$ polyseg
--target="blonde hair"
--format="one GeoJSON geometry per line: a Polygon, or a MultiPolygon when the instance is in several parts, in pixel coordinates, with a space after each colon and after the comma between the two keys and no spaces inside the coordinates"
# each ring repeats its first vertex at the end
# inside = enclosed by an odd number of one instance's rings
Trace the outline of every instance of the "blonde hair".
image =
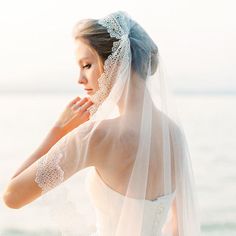
{"type": "MultiPolygon", "coordinates": [[[[146,32],[139,24],[135,23],[131,29],[129,35],[130,43],[132,58],[132,69],[139,74],[142,78],[146,78],[148,71],[149,66],[148,62],[150,62],[151,70],[151,74],[154,74],[157,68],[158,62],[158,49],[156,45],[150,37],[146,32]]],[[[113,43],[119,39],[111,37],[107,30],[107,28],[98,23],[98,20],[94,19],[85,19],[80,21],[74,26],[72,35],[74,39],[84,39],[97,53],[102,60],[103,64],[107,58],[112,52],[113,43]]]]}

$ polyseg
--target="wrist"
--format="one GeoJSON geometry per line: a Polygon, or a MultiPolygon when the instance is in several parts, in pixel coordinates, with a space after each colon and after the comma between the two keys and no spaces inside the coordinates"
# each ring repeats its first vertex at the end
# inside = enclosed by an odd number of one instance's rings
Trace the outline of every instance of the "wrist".
{"type": "Polygon", "coordinates": [[[51,135],[52,135],[60,139],[61,138],[67,134],[68,132],[65,127],[62,127],[56,124],[54,125],[53,126],[50,131],[51,135]]]}

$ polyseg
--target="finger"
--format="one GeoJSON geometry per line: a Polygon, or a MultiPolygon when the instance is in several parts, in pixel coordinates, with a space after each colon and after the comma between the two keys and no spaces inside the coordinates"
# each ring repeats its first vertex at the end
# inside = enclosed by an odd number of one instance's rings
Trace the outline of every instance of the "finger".
{"type": "Polygon", "coordinates": [[[78,96],[79,97],[77,97],[70,102],[69,105],[72,105],[76,103],[82,99],[78,96]]]}
{"type": "Polygon", "coordinates": [[[87,110],[92,104],[93,106],[93,102],[91,101],[86,102],[81,108],[82,113],[83,112],[87,110]]]}
{"type": "Polygon", "coordinates": [[[88,109],[92,104],[93,106],[93,102],[91,101],[86,102],[84,105],[80,106],[79,104],[76,104],[73,108],[74,110],[78,110],[79,108],[79,111],[83,112],[82,113],[88,109]]]}
{"type": "Polygon", "coordinates": [[[81,99],[76,105],[78,104],[80,106],[84,105],[88,100],[88,98],[84,97],[86,98],[81,99]]]}
{"type": "Polygon", "coordinates": [[[78,103],[72,105],[72,109],[75,111],[81,108],[86,102],[91,101],[89,99],[85,97],[86,98],[81,99],[78,103]]]}

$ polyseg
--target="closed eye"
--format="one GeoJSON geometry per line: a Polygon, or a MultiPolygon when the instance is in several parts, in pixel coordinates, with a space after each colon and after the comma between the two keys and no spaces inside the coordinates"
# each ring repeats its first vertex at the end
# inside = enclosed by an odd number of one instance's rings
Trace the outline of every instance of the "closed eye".
{"type": "Polygon", "coordinates": [[[91,66],[91,64],[87,64],[84,66],[82,67],[85,68],[89,69],[91,66]]]}

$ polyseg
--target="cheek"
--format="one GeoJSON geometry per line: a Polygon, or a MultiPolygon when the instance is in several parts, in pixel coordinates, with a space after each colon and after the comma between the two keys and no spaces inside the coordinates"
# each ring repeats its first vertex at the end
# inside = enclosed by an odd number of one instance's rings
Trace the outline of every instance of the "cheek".
{"type": "Polygon", "coordinates": [[[97,79],[101,76],[101,74],[99,70],[97,69],[93,71],[93,77],[97,79]]]}
{"type": "Polygon", "coordinates": [[[101,70],[100,72],[99,68],[94,68],[94,69],[90,71],[89,76],[90,78],[89,79],[95,88],[98,88],[98,79],[99,79],[101,75],[101,70]]]}

